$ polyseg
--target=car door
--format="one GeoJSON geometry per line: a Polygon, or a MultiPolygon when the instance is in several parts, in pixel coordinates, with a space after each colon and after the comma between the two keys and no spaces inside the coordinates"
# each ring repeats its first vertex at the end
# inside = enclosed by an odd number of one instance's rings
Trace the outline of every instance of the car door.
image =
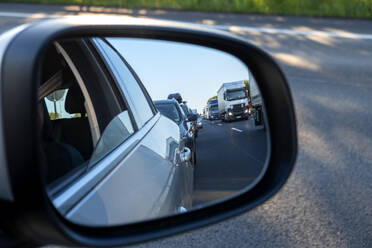
{"type": "Polygon", "coordinates": [[[52,200],[58,210],[70,220],[77,223],[84,223],[94,226],[103,226],[134,222],[142,220],[181,212],[191,207],[191,199],[193,181],[190,173],[192,166],[187,162],[180,163],[180,154],[183,150],[178,127],[175,123],[162,116],[156,111],[148,94],[130,68],[114,49],[102,39],[92,39],[92,50],[102,60],[101,66],[110,73],[112,81],[117,85],[128,108],[119,114],[105,127],[89,161],[86,174],[74,182],[65,190],[52,200]]]}

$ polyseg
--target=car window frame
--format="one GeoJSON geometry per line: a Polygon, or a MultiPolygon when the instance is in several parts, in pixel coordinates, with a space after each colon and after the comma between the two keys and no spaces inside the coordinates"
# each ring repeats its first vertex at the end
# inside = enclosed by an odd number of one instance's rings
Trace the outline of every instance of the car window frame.
{"type": "Polygon", "coordinates": [[[139,130],[138,126],[131,108],[126,96],[123,91],[123,90],[120,86],[116,80],[115,76],[109,66],[107,62],[95,43],[92,38],[88,38],[90,39],[85,39],[88,45],[88,48],[93,55],[97,62],[97,68],[98,66],[103,73],[104,73],[109,84],[115,89],[114,93],[116,97],[122,101],[126,108],[126,109],[129,113],[130,120],[134,130],[134,133],[139,130]]]}
{"type": "Polygon", "coordinates": [[[92,138],[93,146],[97,143],[101,135],[101,134],[95,109],[93,105],[93,102],[84,82],[84,81],[78,68],[76,64],[73,60],[68,52],[59,42],[55,42],[54,44],[57,50],[61,54],[63,58],[66,62],[68,67],[69,67],[73,74],[83,95],[85,104],[84,105],[85,110],[88,115],[88,119],[92,138]]]}
{"type": "MultiPolygon", "coordinates": [[[[163,103],[158,103],[158,105],[173,105],[179,118],[179,121],[177,122],[171,119],[173,121],[178,125],[183,122],[183,118],[182,114],[179,110],[175,104],[176,103],[170,102],[165,102],[163,103]]],[[[154,104],[156,108],[156,104],[154,102],[154,104]]],[[[161,113],[161,112],[159,109],[158,111],[161,113]]],[[[165,114],[164,116],[166,117],[165,114]]]]}
{"type": "Polygon", "coordinates": [[[149,103],[150,107],[152,110],[154,115],[158,112],[157,108],[155,106],[151,97],[146,89],[143,84],[141,80],[135,71],[131,66],[121,54],[106,38],[102,38],[118,55],[121,59],[132,74],[140,87],[146,98],[148,103],[149,103]]]}
{"type": "Polygon", "coordinates": [[[123,96],[126,100],[128,105],[128,109],[131,109],[132,115],[135,122],[138,130],[144,126],[157,114],[157,110],[153,103],[153,102],[147,91],[140,80],[138,76],[133,69],[121,54],[117,50],[117,49],[110,44],[104,37],[95,37],[90,40],[94,44],[96,51],[104,62],[105,65],[110,74],[112,79],[120,90],[123,96]],[[117,79],[117,76],[109,64],[108,59],[104,53],[99,49],[100,45],[95,39],[99,39],[106,43],[120,59],[127,68],[140,88],[152,113],[152,117],[151,117],[143,123],[142,127],[139,127],[138,122],[133,112],[132,108],[136,104],[128,100],[132,94],[126,88],[121,86],[117,79]]]}
{"type": "MultiPolygon", "coordinates": [[[[72,50],[66,48],[62,41],[56,41],[54,44],[55,49],[61,53],[61,57],[65,60],[67,68],[68,66],[77,82],[78,86],[82,93],[85,102],[88,96],[92,106],[91,110],[93,111],[97,119],[96,125],[100,134],[97,141],[94,145],[92,153],[93,154],[98,143],[107,126],[102,130],[98,122],[97,113],[97,104],[92,97],[90,93],[90,89],[92,85],[86,85],[85,73],[80,70],[79,63],[71,54],[72,50]],[[85,89],[82,89],[82,84],[85,89]]],[[[87,172],[89,171],[89,164],[91,157],[89,159],[77,167],[69,171],[55,180],[46,185],[48,194],[51,198],[62,192],[87,172]]],[[[91,53],[92,57],[86,59],[94,60],[90,67],[90,69],[95,71],[95,73],[104,73],[105,65],[100,61],[98,59],[91,46],[80,46],[81,51],[91,53]]],[[[121,91],[113,91],[109,96],[123,100],[125,105],[126,109],[122,106],[119,114],[124,111],[128,111],[132,127],[134,131],[128,138],[138,131],[136,123],[132,117],[131,109],[126,102],[125,97],[121,94],[117,94],[121,91]]],[[[104,83],[103,87],[112,87],[113,81],[105,74],[104,83]]],[[[78,39],[72,42],[77,44],[84,43],[88,40],[78,39]]],[[[89,121],[90,130],[93,140],[93,133],[91,124],[89,121]]],[[[83,105],[87,113],[89,113],[86,104],[83,105]]],[[[107,95],[101,97],[106,101],[107,99],[107,95]]],[[[107,125],[117,116],[115,114],[107,125]]],[[[92,167],[99,163],[99,161],[93,165],[92,167]]]]}

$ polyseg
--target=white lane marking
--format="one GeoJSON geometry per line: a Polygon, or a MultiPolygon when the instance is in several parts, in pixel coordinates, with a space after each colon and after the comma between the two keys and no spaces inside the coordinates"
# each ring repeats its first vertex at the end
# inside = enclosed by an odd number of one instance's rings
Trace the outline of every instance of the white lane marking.
{"type": "MultiPolygon", "coordinates": [[[[277,28],[265,28],[244,26],[226,25],[215,25],[197,24],[179,21],[165,20],[161,21],[169,21],[187,24],[192,24],[204,27],[208,27],[228,31],[233,32],[250,32],[276,34],[300,35],[307,36],[321,36],[337,38],[359,39],[364,40],[372,40],[372,34],[354,33],[344,31],[336,32],[331,32],[312,30],[308,31],[277,28]]],[[[62,14],[52,15],[41,13],[37,13],[15,12],[8,12],[0,11],[0,16],[5,17],[33,18],[54,18],[58,17],[67,16],[62,14]]],[[[98,15],[93,13],[90,15],[98,15]]],[[[149,20],[152,18],[147,18],[145,19],[149,20]]],[[[142,19],[141,17],[137,19],[142,19]]],[[[156,18],[152,20],[157,20],[156,18]]]]}
{"type": "Polygon", "coordinates": [[[232,130],[240,132],[244,132],[242,130],[235,128],[231,128],[232,130]]]}
{"type": "Polygon", "coordinates": [[[220,123],[216,124],[219,126],[222,126],[222,124],[220,123]]]}

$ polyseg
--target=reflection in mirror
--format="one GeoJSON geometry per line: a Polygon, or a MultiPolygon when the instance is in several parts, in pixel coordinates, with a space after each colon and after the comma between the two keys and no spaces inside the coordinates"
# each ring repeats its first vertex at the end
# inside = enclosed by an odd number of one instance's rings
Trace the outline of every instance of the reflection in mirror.
{"type": "Polygon", "coordinates": [[[222,201],[252,187],[263,175],[269,148],[269,138],[265,128],[264,106],[256,81],[246,65],[234,56],[215,49],[185,43],[135,38],[100,38],[80,39],[58,40],[50,45],[43,62],[39,93],[39,112],[42,148],[46,172],[46,184],[47,192],[56,209],[70,221],[86,226],[106,226],[119,225],[182,213],[222,201]]]}

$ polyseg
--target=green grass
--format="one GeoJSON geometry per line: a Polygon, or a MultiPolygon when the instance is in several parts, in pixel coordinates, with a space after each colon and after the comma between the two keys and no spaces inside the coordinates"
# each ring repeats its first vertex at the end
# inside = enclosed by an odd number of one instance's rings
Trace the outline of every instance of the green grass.
{"type": "Polygon", "coordinates": [[[308,16],[342,17],[351,18],[372,18],[372,0],[52,0],[0,0],[0,2],[13,2],[36,3],[59,4],[95,5],[100,6],[110,6],[130,8],[157,8],[181,10],[212,11],[217,12],[252,13],[289,15],[308,16]]]}

